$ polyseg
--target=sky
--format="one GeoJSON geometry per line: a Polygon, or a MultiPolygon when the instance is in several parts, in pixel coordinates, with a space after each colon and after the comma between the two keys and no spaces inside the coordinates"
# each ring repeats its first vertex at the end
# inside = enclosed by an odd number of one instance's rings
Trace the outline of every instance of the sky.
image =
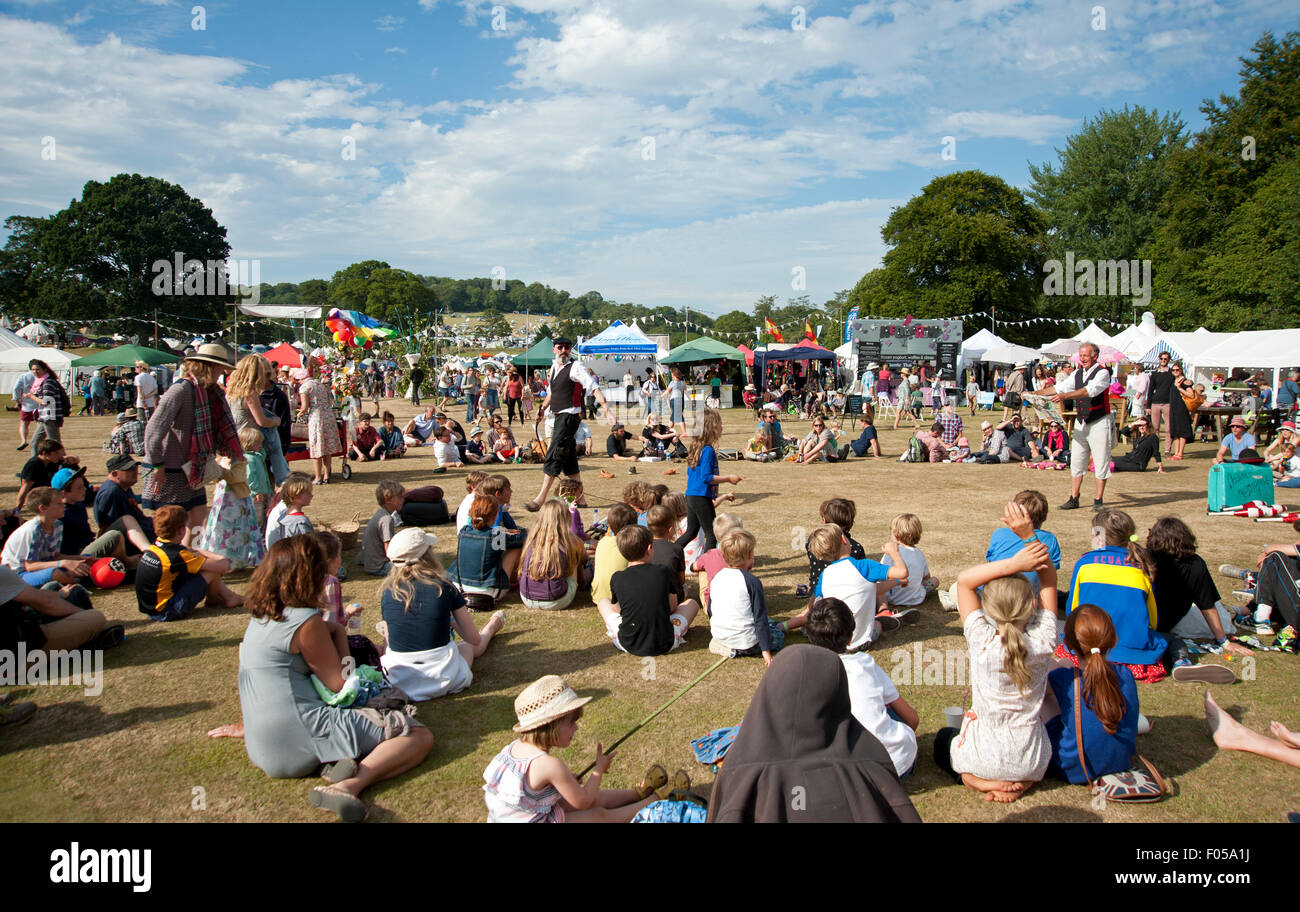
{"type": "Polygon", "coordinates": [[[1192,131],[1202,126],[1201,100],[1237,91],[1239,60],[1266,29],[1279,36],[1300,26],[1294,0],[1229,3],[1210,0],[983,0],[799,4],[753,0],[535,0],[499,5],[441,0],[386,2],[23,0],[0,5],[0,215],[51,215],[79,196],[84,183],[131,171],[173,181],[204,202],[227,229],[233,257],[258,260],[263,283],[325,278],[353,262],[372,258],[428,276],[503,276],[647,306],[688,307],[711,314],[747,308],[762,294],[828,299],[880,264],[885,248],[879,233],[890,213],[943,173],[976,167],[1025,188],[1030,164],[1049,163],[1086,118],[1130,104],[1179,113],[1192,131]]]}

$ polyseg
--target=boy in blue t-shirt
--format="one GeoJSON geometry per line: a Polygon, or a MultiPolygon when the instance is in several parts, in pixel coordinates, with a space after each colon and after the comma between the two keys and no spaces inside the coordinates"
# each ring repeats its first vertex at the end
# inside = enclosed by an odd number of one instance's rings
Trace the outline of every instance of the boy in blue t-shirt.
{"type": "MultiPolygon", "coordinates": [[[[1045,545],[1053,565],[1059,570],[1061,563],[1061,553],[1059,543],[1055,535],[1040,528],[1048,513],[1048,505],[1045,496],[1036,490],[1025,490],[1016,494],[1004,513],[1004,527],[995,531],[990,539],[985,558],[987,563],[1008,558],[1019,552],[1030,538],[1028,529],[1021,529],[1027,533],[1022,537],[1017,530],[1017,525],[1023,525],[1025,515],[1032,526],[1032,537],[1045,545]],[[1021,509],[1014,510],[1013,505],[1021,509]]],[[[1025,573],[1036,592],[1038,585],[1036,573],[1025,573]]]]}

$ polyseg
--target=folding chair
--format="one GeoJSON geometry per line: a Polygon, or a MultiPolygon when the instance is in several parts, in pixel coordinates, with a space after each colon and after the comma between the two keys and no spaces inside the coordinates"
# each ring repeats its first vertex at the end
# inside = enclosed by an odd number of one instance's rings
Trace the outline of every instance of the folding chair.
{"type": "Polygon", "coordinates": [[[996,397],[995,392],[988,392],[980,391],[977,396],[977,405],[978,409],[993,409],[996,397]]]}
{"type": "Polygon", "coordinates": [[[877,419],[881,421],[889,417],[891,413],[897,415],[898,409],[891,398],[889,393],[881,391],[877,395],[877,419]]]}

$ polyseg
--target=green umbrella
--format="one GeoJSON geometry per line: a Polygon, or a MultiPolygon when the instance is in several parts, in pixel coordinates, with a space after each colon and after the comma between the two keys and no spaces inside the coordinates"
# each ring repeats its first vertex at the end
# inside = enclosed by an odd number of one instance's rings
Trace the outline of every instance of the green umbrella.
{"type": "Polygon", "coordinates": [[[99,366],[129,367],[140,361],[153,365],[176,363],[181,360],[180,356],[167,352],[145,346],[130,344],[125,344],[74,360],[71,365],[76,368],[99,366]]]}
{"type": "Polygon", "coordinates": [[[673,349],[659,362],[664,364],[687,363],[703,361],[728,360],[743,361],[744,355],[735,347],[708,337],[702,336],[685,342],[673,349]]]}

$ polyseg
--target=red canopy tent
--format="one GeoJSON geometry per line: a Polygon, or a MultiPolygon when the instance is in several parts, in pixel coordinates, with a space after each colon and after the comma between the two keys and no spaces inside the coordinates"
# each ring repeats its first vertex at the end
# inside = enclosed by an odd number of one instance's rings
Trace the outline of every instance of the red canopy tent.
{"type": "Polygon", "coordinates": [[[281,343],[265,353],[265,357],[277,366],[302,367],[301,353],[297,349],[287,343],[281,343]]]}
{"type": "Polygon", "coordinates": [[[737,350],[741,352],[744,356],[746,365],[753,367],[754,355],[754,351],[742,343],[737,346],[737,350]]]}

